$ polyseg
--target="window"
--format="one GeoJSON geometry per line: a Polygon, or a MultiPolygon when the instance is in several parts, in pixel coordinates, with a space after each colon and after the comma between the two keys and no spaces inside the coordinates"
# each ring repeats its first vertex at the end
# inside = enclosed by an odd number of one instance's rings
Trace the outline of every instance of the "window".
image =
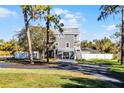
{"type": "Polygon", "coordinates": [[[74,37],[77,37],[77,35],[74,35],[74,37]]]}
{"type": "Polygon", "coordinates": [[[55,45],[58,46],[59,44],[57,41],[55,45]]]}
{"type": "Polygon", "coordinates": [[[63,58],[62,55],[63,57],[62,51],[58,51],[57,53],[57,57],[61,59],[63,58]]]}
{"type": "Polygon", "coordinates": [[[66,44],[66,47],[70,47],[70,45],[68,41],[66,44]]]}

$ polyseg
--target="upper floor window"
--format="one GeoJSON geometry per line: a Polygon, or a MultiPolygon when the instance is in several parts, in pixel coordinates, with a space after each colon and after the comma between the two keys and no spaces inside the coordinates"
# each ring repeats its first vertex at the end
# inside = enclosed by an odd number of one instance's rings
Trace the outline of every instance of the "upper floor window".
{"type": "Polygon", "coordinates": [[[58,46],[59,44],[57,41],[55,45],[58,46]]]}
{"type": "Polygon", "coordinates": [[[76,40],[80,40],[79,35],[74,35],[75,39],[76,40]]]}
{"type": "Polygon", "coordinates": [[[74,35],[74,37],[77,37],[77,35],[74,35]]]}
{"type": "Polygon", "coordinates": [[[70,47],[70,43],[68,42],[66,42],[66,47],[70,47]]]}

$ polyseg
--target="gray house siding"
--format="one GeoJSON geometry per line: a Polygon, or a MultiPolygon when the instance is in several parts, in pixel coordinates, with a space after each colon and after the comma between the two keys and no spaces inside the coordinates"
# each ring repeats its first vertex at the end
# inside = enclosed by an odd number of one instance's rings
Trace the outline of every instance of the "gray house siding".
{"type": "Polygon", "coordinates": [[[56,37],[56,41],[58,44],[57,48],[67,48],[66,45],[67,41],[70,45],[69,49],[70,48],[74,48],[74,35],[60,35],[56,37]]]}
{"type": "Polygon", "coordinates": [[[56,38],[55,47],[56,45],[55,51],[56,49],[56,56],[63,59],[76,59],[76,54],[78,49],[79,52],[80,48],[80,34],[78,30],[78,28],[64,28],[64,29],[63,33],[59,33],[58,31],[54,31],[54,34],[56,38]]]}

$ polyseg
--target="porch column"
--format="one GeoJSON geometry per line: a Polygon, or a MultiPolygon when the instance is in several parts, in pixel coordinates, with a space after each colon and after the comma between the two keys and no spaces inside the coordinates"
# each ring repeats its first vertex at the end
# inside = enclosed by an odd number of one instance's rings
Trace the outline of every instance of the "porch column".
{"type": "Polygon", "coordinates": [[[63,50],[62,52],[62,60],[63,58],[63,50]]]}

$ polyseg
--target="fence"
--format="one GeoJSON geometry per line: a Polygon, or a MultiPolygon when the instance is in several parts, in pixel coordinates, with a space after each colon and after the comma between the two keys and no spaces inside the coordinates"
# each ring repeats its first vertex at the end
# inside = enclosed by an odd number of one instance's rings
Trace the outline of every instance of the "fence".
{"type": "MultiPolygon", "coordinates": [[[[22,59],[29,58],[29,53],[27,52],[16,52],[15,54],[14,52],[14,57],[17,59],[22,59]]],[[[39,52],[38,51],[34,51],[33,53],[33,57],[36,59],[39,59],[39,52]]]]}
{"type": "Polygon", "coordinates": [[[82,59],[113,59],[113,54],[82,54],[82,59]]]}

